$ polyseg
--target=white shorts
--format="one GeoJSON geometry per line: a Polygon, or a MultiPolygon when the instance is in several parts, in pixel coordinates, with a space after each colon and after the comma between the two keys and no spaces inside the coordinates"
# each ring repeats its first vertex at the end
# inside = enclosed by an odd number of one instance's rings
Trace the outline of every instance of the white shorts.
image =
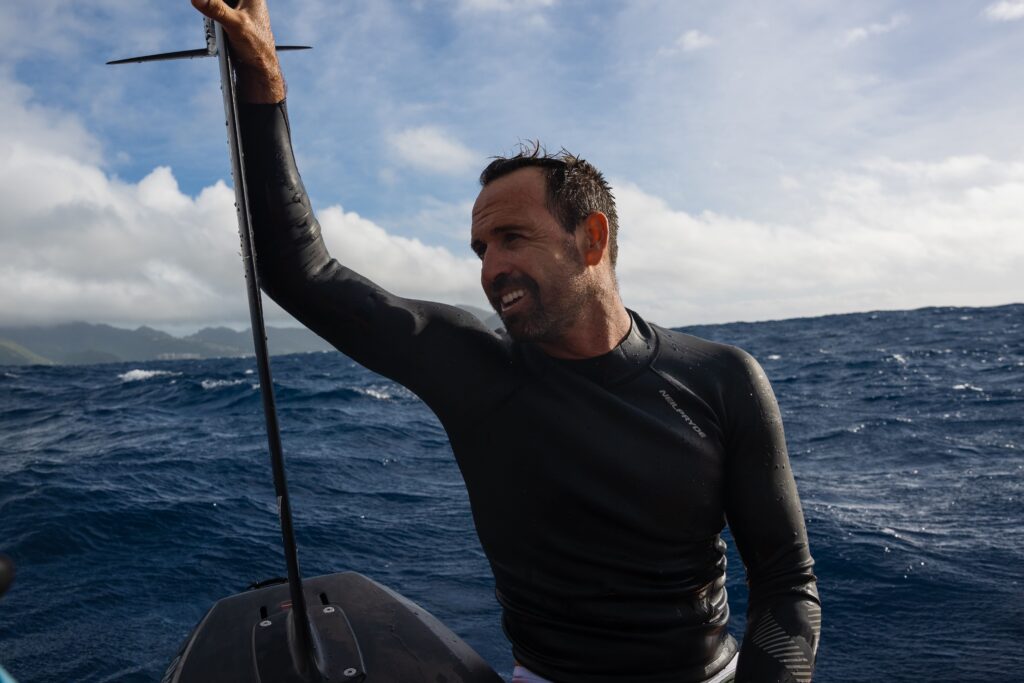
{"type": "MultiPolygon", "coordinates": [[[[517,664],[514,669],[513,674],[512,683],[554,683],[540,676],[517,664]]],[[[735,672],[738,658],[738,654],[733,657],[725,668],[717,674],[710,678],[701,683],[728,683],[734,680],[735,672]]]]}

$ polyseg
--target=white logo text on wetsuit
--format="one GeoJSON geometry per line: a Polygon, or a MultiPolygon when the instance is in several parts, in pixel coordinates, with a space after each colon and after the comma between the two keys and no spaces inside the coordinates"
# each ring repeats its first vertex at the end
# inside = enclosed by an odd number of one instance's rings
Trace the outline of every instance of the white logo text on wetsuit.
{"type": "Polygon", "coordinates": [[[673,410],[680,415],[683,419],[702,439],[707,437],[706,433],[681,409],[673,398],[663,389],[658,391],[673,410]]]}

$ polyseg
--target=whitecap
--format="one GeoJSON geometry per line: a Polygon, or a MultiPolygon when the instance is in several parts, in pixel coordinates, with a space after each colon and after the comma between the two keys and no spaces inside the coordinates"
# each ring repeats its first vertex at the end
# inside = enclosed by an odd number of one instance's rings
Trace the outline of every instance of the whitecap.
{"type": "Polygon", "coordinates": [[[900,354],[896,353],[891,356],[892,360],[893,359],[897,362],[902,365],[906,365],[907,361],[905,357],[900,354]]]}
{"type": "Polygon", "coordinates": [[[124,382],[142,381],[162,376],[179,376],[183,373],[160,370],[133,369],[124,373],[118,375],[118,379],[124,382]]]}
{"type": "Polygon", "coordinates": [[[963,391],[967,390],[979,392],[984,392],[983,388],[972,385],[968,383],[961,384],[953,385],[953,389],[959,391],[963,391]]]}
{"type": "Polygon", "coordinates": [[[394,397],[389,392],[373,388],[368,388],[364,389],[360,388],[356,388],[356,391],[372,398],[379,400],[389,400],[394,397]]]}
{"type": "Polygon", "coordinates": [[[783,357],[782,356],[778,354],[771,354],[767,356],[768,360],[779,360],[783,357]]]}
{"type": "Polygon", "coordinates": [[[235,386],[244,383],[245,380],[237,379],[239,380],[217,380],[203,379],[200,384],[204,390],[209,390],[221,387],[230,386],[235,386]]]}

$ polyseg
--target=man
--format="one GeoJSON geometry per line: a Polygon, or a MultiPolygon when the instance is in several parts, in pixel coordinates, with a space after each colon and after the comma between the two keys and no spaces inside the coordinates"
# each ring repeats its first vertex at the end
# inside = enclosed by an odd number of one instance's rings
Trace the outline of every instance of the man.
{"type": "Polygon", "coordinates": [[[479,538],[490,562],[519,681],[674,683],[716,681],[810,681],[819,633],[820,609],[800,504],[788,462],[779,412],[763,370],[745,352],[653,326],[622,306],[615,279],[617,219],[611,190],[595,167],[566,153],[550,158],[536,149],[488,165],[472,215],[471,246],[481,260],[481,284],[508,331],[497,334],[457,308],[397,297],[341,265],[326,252],[294,162],[284,103],[284,82],[277,63],[265,0],[244,1],[233,11],[220,0],[191,0],[198,9],[225,26],[239,62],[243,139],[262,286],[285,309],[356,361],[409,387],[430,406],[446,429],[468,490],[479,538]],[[727,631],[724,546],[719,536],[727,517],[746,567],[750,589],[748,626],[741,651],[727,631]]]}

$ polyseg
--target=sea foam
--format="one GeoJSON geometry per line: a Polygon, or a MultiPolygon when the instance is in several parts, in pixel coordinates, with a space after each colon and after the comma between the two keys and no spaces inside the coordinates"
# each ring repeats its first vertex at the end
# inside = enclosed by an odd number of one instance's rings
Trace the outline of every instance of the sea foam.
{"type": "Polygon", "coordinates": [[[162,376],[180,376],[182,372],[176,372],[161,370],[132,369],[132,370],[119,374],[117,378],[124,382],[143,381],[162,376]]]}

